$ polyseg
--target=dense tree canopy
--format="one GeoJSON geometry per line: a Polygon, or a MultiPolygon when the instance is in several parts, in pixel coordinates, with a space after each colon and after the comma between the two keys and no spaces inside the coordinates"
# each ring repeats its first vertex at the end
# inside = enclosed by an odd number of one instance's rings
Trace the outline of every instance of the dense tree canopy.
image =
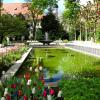
{"type": "Polygon", "coordinates": [[[79,23],[79,16],[80,8],[79,1],[75,0],[65,0],[65,10],[63,14],[63,18],[64,26],[66,23],[68,28],[69,26],[69,30],[67,30],[71,33],[74,33],[74,39],[78,38],[77,37],[77,31],[79,27],[78,25],[79,23]]]}
{"type": "Polygon", "coordinates": [[[49,8],[53,8],[57,2],[59,0],[24,0],[28,3],[26,4],[28,7],[30,12],[31,12],[32,17],[32,21],[33,25],[32,23],[33,31],[33,38],[35,41],[36,37],[36,26],[38,22],[38,20],[37,20],[39,15],[43,15],[45,8],[46,10],[49,6],[49,8]]]}
{"type": "Polygon", "coordinates": [[[0,35],[2,39],[6,36],[10,36],[19,35],[20,33],[20,35],[26,32],[27,30],[27,26],[26,28],[27,22],[23,20],[16,16],[17,17],[10,15],[2,15],[0,19],[0,35]]]}
{"type": "Polygon", "coordinates": [[[49,13],[45,16],[43,18],[41,24],[43,33],[48,32],[49,34],[50,39],[54,40],[57,39],[62,38],[64,34],[65,34],[62,26],[59,22],[54,14],[50,12],[51,13],[49,13]]]}

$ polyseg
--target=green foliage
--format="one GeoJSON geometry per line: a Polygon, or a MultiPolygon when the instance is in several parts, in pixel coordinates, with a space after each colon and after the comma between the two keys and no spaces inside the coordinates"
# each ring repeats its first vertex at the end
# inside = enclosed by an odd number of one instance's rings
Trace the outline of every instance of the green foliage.
{"type": "Polygon", "coordinates": [[[70,80],[64,80],[66,79],[61,80],[60,84],[59,82],[59,87],[62,88],[63,93],[64,97],[65,100],[99,100],[100,96],[100,85],[99,87],[100,82],[100,78],[80,78],[82,79],[70,80]]]}
{"type": "Polygon", "coordinates": [[[77,3],[79,2],[72,1],[74,2],[70,2],[70,0],[66,0],[65,3],[65,11],[64,16],[66,16],[66,18],[73,19],[78,15],[80,8],[79,4],[77,3]]]}
{"type": "Polygon", "coordinates": [[[98,25],[96,34],[96,38],[99,43],[100,41],[100,25],[98,25]]]}
{"type": "Polygon", "coordinates": [[[43,14],[45,9],[49,8],[47,7],[54,8],[55,4],[57,4],[57,1],[59,0],[24,0],[29,3],[28,7],[31,13],[32,17],[32,21],[34,24],[33,26],[32,24],[33,30],[33,35],[35,40],[36,38],[35,34],[36,30],[36,26],[38,21],[37,22],[38,16],[43,14]],[[30,2],[31,2],[31,3],[30,4],[30,2]]]}
{"type": "Polygon", "coordinates": [[[78,18],[78,14],[80,10],[80,6],[79,6],[78,2],[75,1],[71,2],[69,1],[71,0],[66,0],[65,3],[65,8],[64,17],[66,17],[68,19],[72,20],[76,18],[77,16],[78,18]]]}
{"type": "Polygon", "coordinates": [[[67,39],[62,41],[65,43],[68,43],[68,40],[67,39]]]}
{"type": "MultiPolygon", "coordinates": [[[[78,37],[76,37],[75,38],[75,33],[76,35],[77,36],[77,30],[79,30],[79,26],[80,28],[79,23],[80,25],[79,20],[80,6],[78,1],[76,0],[65,0],[65,8],[62,18],[63,16],[63,22],[64,26],[68,27],[66,28],[70,27],[69,28],[67,31],[74,34],[74,39],[78,37]]],[[[69,37],[72,41],[73,37],[72,39],[72,34],[69,34],[69,37]]]]}
{"type": "Polygon", "coordinates": [[[63,31],[63,29],[61,25],[54,14],[50,12],[51,13],[49,13],[45,16],[43,18],[41,23],[43,34],[46,32],[50,33],[49,34],[49,38],[52,40],[58,39],[61,38],[62,35],[63,35],[62,31],[63,31]],[[61,34],[61,33],[62,33],[62,34],[61,34]]]}
{"type": "Polygon", "coordinates": [[[52,30],[58,30],[59,28],[59,23],[56,18],[54,14],[52,13],[48,13],[47,15],[43,17],[41,25],[43,30],[43,31],[48,32],[52,30]]]}
{"type": "Polygon", "coordinates": [[[26,28],[27,22],[23,20],[22,20],[18,17],[17,17],[10,15],[6,14],[8,15],[2,15],[0,18],[0,23],[1,21],[0,25],[1,23],[0,28],[0,34],[2,37],[3,39],[4,37],[10,35],[8,36],[20,35],[26,32],[27,30],[27,26],[26,28]]]}
{"type": "Polygon", "coordinates": [[[2,44],[4,45],[2,46],[7,46],[7,42],[6,38],[3,38],[2,44]]]}
{"type": "Polygon", "coordinates": [[[14,64],[15,61],[19,60],[24,52],[27,52],[25,51],[29,48],[25,47],[22,47],[20,48],[16,51],[9,52],[5,55],[2,56],[0,60],[0,64],[1,68],[0,66],[0,73],[2,70],[6,70],[13,64],[14,64]]]}
{"type": "Polygon", "coordinates": [[[37,29],[36,34],[36,40],[43,40],[43,35],[41,30],[39,29],[37,29]]]}

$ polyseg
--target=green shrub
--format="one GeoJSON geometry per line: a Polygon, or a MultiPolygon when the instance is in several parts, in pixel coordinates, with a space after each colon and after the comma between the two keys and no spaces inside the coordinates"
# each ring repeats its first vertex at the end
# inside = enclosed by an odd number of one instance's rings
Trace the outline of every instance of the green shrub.
{"type": "Polygon", "coordinates": [[[65,43],[69,42],[68,41],[67,39],[62,41],[65,43]]]}
{"type": "Polygon", "coordinates": [[[63,100],[99,100],[100,98],[100,78],[80,78],[82,79],[70,80],[63,80],[65,79],[61,80],[60,84],[59,82],[59,87],[62,88],[63,94],[65,99],[63,100]]]}

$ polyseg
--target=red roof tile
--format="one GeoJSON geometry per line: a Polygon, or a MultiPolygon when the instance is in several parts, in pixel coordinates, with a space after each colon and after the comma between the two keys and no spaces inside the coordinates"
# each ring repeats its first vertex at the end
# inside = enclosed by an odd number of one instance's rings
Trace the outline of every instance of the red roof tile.
{"type": "Polygon", "coordinates": [[[24,3],[3,3],[3,9],[2,13],[5,14],[5,13],[12,14],[12,15],[15,14],[19,14],[20,13],[25,14],[29,13],[28,8],[27,7],[23,7],[23,4],[26,4],[24,3]]]}

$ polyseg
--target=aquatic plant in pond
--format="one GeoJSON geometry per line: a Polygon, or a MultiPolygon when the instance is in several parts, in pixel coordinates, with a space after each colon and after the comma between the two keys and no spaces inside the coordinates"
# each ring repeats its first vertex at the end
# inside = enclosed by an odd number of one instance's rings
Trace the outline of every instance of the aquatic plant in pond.
{"type": "Polygon", "coordinates": [[[35,49],[33,54],[34,56],[40,58],[38,57],[42,57],[43,58],[43,62],[44,66],[45,67],[50,70],[50,71],[55,73],[58,69],[58,71],[61,70],[66,74],[70,74],[83,76],[87,77],[87,76],[91,77],[96,76],[100,76],[100,70],[96,70],[100,68],[100,59],[98,58],[97,58],[83,54],[76,52],[66,49],[53,49],[55,48],[48,49],[44,48],[42,49],[35,49]]]}

